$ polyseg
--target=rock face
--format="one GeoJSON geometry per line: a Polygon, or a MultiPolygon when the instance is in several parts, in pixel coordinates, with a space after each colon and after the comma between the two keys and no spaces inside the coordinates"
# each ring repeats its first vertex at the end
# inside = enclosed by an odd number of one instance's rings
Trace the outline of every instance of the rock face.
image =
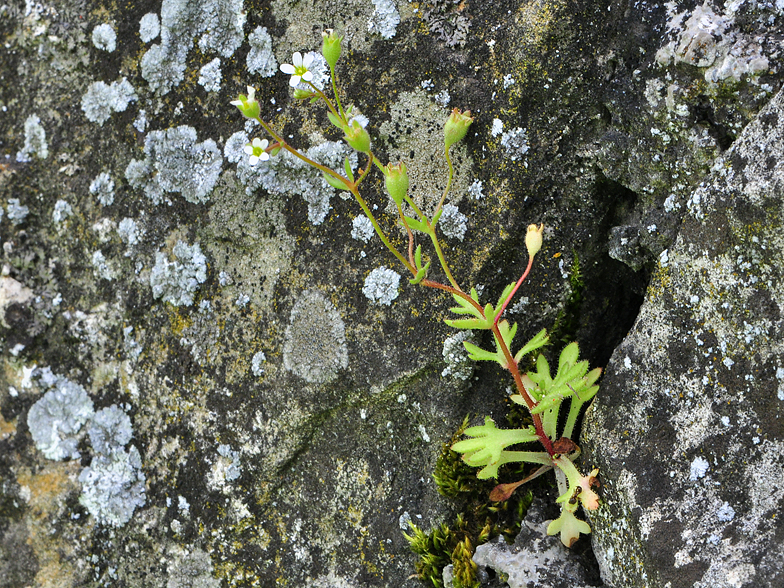
{"type": "Polygon", "coordinates": [[[495,541],[478,546],[473,559],[481,570],[479,577],[488,574],[487,569],[505,577],[509,588],[581,588],[599,583],[598,578],[592,577],[576,553],[566,548],[557,536],[547,536],[546,529],[548,522],[545,515],[545,506],[538,500],[531,504],[513,545],[509,545],[500,537],[495,541]]]}
{"type": "Polygon", "coordinates": [[[594,547],[606,582],[614,586],[775,587],[784,585],[784,522],[781,517],[784,483],[784,324],[781,314],[784,292],[782,224],[784,220],[784,97],[780,92],[748,127],[691,196],[678,237],[655,274],[633,330],[614,353],[603,382],[602,394],[586,415],[584,433],[585,460],[602,468],[604,505],[590,517],[595,528],[594,547]]]}
{"type": "MultiPolygon", "coordinates": [[[[451,149],[455,172],[443,221],[446,257],[460,284],[490,302],[525,268],[525,226],[544,222],[545,245],[506,317],[519,323],[518,342],[548,327],[560,344],[576,339],[594,367],[612,363],[585,433],[586,460],[601,465],[606,505],[594,521],[596,549],[608,586],[677,586],[686,578],[707,582],[724,569],[730,585],[774,583],[782,558],[773,514],[778,505],[780,380],[784,365],[778,354],[780,154],[774,147],[776,105],[757,115],[782,86],[778,60],[783,13],[779,2],[608,2],[551,0],[453,1],[170,0],[106,4],[65,0],[0,4],[0,586],[198,586],[411,587],[415,560],[400,529],[409,519],[425,530],[454,518],[456,506],[439,495],[431,476],[440,449],[470,412],[504,422],[509,379],[490,366],[468,364],[456,334],[443,323],[451,303],[440,293],[411,286],[358,207],[301,160],[285,152],[252,166],[243,148],[261,132],[229,103],[254,85],[263,117],[308,158],[343,172],[367,165],[331,126],[324,108],[297,101],[279,68],[296,52],[320,51],[322,28],[335,27],[346,39],[338,73],[344,105],[367,118],[373,149],[384,163],[406,163],[416,205],[432,212],[445,187],[442,126],[452,108],[471,109],[475,119],[464,141],[451,149]],[[751,120],[760,139],[730,147],[751,120]],[[615,351],[634,323],[653,274],[645,309],[630,339],[615,351]]],[[[396,245],[405,244],[376,169],[362,183],[363,195],[396,245]]],[[[329,91],[325,62],[313,60],[314,84],[329,91]]],[[[425,260],[437,257],[422,238],[425,260]]],[[[434,261],[430,278],[444,280],[434,261]]]]}

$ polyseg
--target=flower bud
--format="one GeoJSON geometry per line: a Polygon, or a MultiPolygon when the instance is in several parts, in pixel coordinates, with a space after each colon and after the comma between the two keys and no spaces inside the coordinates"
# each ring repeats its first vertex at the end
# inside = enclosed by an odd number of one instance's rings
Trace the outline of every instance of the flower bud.
{"type": "Polygon", "coordinates": [[[255,98],[255,88],[248,86],[247,88],[248,92],[247,96],[241,93],[236,100],[230,102],[230,104],[235,105],[246,118],[253,119],[257,119],[260,115],[260,107],[255,98]]]}
{"type": "Polygon", "coordinates": [[[322,33],[323,40],[322,55],[333,70],[341,54],[341,42],[344,38],[342,36],[336,35],[332,29],[328,29],[322,33]]]}
{"type": "Polygon", "coordinates": [[[293,94],[294,99],[299,100],[304,100],[309,99],[315,96],[314,92],[308,90],[296,88],[293,94]]]}
{"type": "Polygon", "coordinates": [[[534,224],[528,226],[525,241],[529,257],[532,258],[538,253],[541,248],[543,239],[542,236],[544,224],[540,224],[538,227],[534,224]]]}
{"type": "Polygon", "coordinates": [[[446,149],[450,148],[452,144],[456,143],[462,140],[465,136],[469,127],[473,121],[470,110],[461,113],[456,107],[448,118],[444,127],[445,143],[446,149]]]}
{"type": "Polygon", "coordinates": [[[346,134],[344,138],[351,147],[357,151],[365,153],[370,152],[370,137],[367,131],[355,120],[348,126],[344,129],[346,134]]]}
{"type": "Polygon", "coordinates": [[[404,163],[400,163],[396,165],[388,164],[382,169],[385,176],[385,183],[386,189],[393,201],[400,207],[402,202],[408,191],[409,185],[409,179],[406,167],[404,163]]]}

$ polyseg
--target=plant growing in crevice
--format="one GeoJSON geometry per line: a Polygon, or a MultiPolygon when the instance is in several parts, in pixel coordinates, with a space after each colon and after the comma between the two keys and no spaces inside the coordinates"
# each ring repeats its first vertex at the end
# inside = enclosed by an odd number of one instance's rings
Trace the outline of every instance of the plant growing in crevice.
{"type": "Polygon", "coordinates": [[[433,475],[439,493],[458,502],[460,512],[450,524],[444,523],[426,533],[409,521],[410,531],[404,534],[409,543],[411,550],[419,556],[416,566],[417,576],[428,585],[440,588],[444,585],[442,571],[447,565],[452,565],[453,586],[478,586],[476,567],[472,561],[473,547],[486,542],[494,537],[501,535],[511,543],[519,532],[522,520],[533,499],[533,494],[530,490],[516,493],[507,501],[492,503],[487,500],[488,493],[492,490],[492,483],[477,478],[474,470],[450,448],[462,435],[470,422],[467,416],[450,441],[443,444],[433,475]]]}
{"type": "MultiPolygon", "coordinates": [[[[313,160],[289,143],[264,119],[253,88],[232,102],[245,117],[257,121],[270,137],[251,141],[245,148],[251,165],[263,165],[282,150],[320,171],[327,184],[352,195],[384,244],[409,274],[411,284],[444,291],[452,297],[457,305],[450,310],[457,316],[445,322],[458,330],[490,330],[494,344],[493,350],[486,350],[467,340],[463,343],[473,361],[495,361],[511,374],[517,392],[510,399],[530,413],[533,424],[520,428],[500,430],[488,416],[483,424],[465,429],[468,438],[455,443],[451,449],[462,454],[466,464],[480,469],[477,475],[480,479],[496,478],[500,466],[511,463],[532,463],[539,466],[535,472],[515,483],[498,485],[491,494],[492,501],[508,499],[518,486],[550,470],[554,470],[560,492],[561,516],[549,525],[549,534],[559,533],[563,543],[570,547],[581,534],[590,532],[588,524],[574,517],[579,505],[591,510],[598,507],[598,497],[593,489],[597,470],[582,476],[573,463],[581,452],[572,439],[579,411],[596,393],[600,369],[589,371],[587,361],[579,361],[577,343],[570,343],[561,353],[554,377],[544,356],[538,354],[535,370],[523,373],[519,366],[524,357],[543,347],[550,340],[544,329],[520,347],[514,341],[518,326],[502,319],[505,310],[531,271],[535,257],[542,247],[543,225],[529,225],[525,240],[529,261],[520,279],[504,288],[496,304],[481,302],[476,288],[464,289],[453,274],[445,256],[439,232],[439,224],[453,180],[454,172],[449,149],[464,138],[473,120],[470,111],[453,110],[444,124],[444,155],[448,169],[442,196],[433,210],[423,210],[410,195],[407,169],[403,163],[382,163],[373,151],[366,117],[354,115],[352,107],[341,103],[335,68],[341,54],[341,37],[328,30],[323,35],[322,55],[329,66],[332,94],[331,98],[313,82],[313,56],[295,53],[291,64],[283,64],[280,69],[289,76],[296,100],[326,105],[329,122],[342,134],[343,140],[364,159],[364,166],[355,173],[350,158],[346,156],[342,169],[335,169],[313,160]],[[382,227],[360,189],[375,166],[383,174],[385,187],[396,211],[396,221],[407,237],[407,249],[401,250],[394,245],[389,234],[382,227]],[[421,244],[416,245],[415,234],[423,234],[429,241],[435,258],[427,259],[421,244]],[[430,274],[432,260],[436,258],[444,279],[433,279],[430,274]],[[538,443],[542,450],[511,450],[511,446],[538,443]],[[559,436],[559,418],[565,419],[559,436]]],[[[461,549],[469,549],[463,540],[461,549]]]]}

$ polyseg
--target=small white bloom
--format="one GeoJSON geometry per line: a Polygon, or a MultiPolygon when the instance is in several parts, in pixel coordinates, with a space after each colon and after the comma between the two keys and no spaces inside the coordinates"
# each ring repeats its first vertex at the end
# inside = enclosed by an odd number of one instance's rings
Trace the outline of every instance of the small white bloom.
{"type": "Polygon", "coordinates": [[[249,164],[254,167],[260,160],[265,161],[269,159],[269,154],[265,151],[269,143],[267,139],[254,138],[252,142],[246,145],[244,149],[245,153],[249,156],[249,164]]]}
{"type": "Polygon", "coordinates": [[[282,64],[279,69],[284,73],[292,76],[289,82],[291,87],[295,87],[299,84],[301,80],[308,82],[312,81],[313,75],[309,68],[314,58],[313,54],[306,54],[303,59],[301,52],[295,52],[292,58],[293,64],[282,64]]]}
{"type": "Polygon", "coordinates": [[[240,97],[236,100],[231,101],[230,104],[236,106],[240,106],[247,107],[248,103],[251,103],[255,101],[255,88],[247,85],[247,96],[240,95],[240,97]]]}

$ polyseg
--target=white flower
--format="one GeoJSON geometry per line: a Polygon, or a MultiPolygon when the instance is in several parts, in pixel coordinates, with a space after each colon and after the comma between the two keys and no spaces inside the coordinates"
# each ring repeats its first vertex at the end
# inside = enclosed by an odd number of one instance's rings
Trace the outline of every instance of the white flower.
{"type": "Polygon", "coordinates": [[[269,154],[265,151],[269,143],[267,139],[254,138],[252,142],[247,144],[244,148],[244,152],[249,155],[249,164],[254,167],[260,160],[265,161],[270,158],[269,154]]]}
{"type": "Polygon", "coordinates": [[[248,96],[240,94],[238,98],[229,103],[240,108],[247,108],[249,104],[255,102],[255,88],[248,86],[247,87],[248,96]]]}
{"type": "Polygon", "coordinates": [[[284,73],[292,76],[289,83],[291,87],[295,87],[299,84],[301,79],[309,83],[314,78],[312,72],[308,69],[314,58],[313,54],[306,54],[303,59],[301,52],[295,52],[292,58],[293,64],[282,64],[279,69],[284,73]]]}

